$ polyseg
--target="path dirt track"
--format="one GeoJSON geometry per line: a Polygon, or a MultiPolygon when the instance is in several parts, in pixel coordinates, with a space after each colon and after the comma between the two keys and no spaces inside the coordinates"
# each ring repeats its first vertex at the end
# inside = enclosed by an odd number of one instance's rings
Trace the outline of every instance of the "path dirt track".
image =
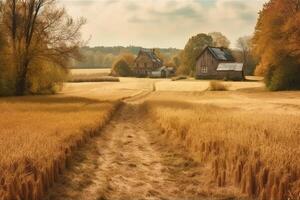
{"type": "Polygon", "coordinates": [[[149,92],[144,95],[138,95],[137,97],[129,98],[104,130],[101,131],[100,135],[90,140],[87,145],[76,152],[71,169],[64,174],[45,199],[50,200],[118,200],[169,199],[199,199],[203,200],[214,199],[235,199],[231,194],[234,190],[221,189],[216,188],[213,183],[208,182],[209,172],[202,164],[193,160],[186,155],[183,149],[179,147],[175,149],[163,142],[160,137],[160,130],[158,126],[145,116],[140,103],[149,92]]]}

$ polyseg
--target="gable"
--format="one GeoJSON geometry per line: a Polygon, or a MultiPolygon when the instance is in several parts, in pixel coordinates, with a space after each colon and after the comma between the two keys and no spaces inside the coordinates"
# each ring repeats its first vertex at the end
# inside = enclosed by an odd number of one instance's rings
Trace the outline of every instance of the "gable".
{"type": "Polygon", "coordinates": [[[205,52],[209,52],[213,57],[215,59],[219,61],[230,62],[234,62],[235,60],[231,53],[228,49],[215,47],[209,47],[209,46],[205,48],[198,57],[197,59],[199,59],[205,52]]]}
{"type": "Polygon", "coordinates": [[[161,64],[162,64],[162,62],[160,58],[151,50],[140,50],[140,51],[136,59],[137,62],[141,57],[146,58],[150,61],[154,63],[161,64]]]}
{"type": "Polygon", "coordinates": [[[230,50],[220,48],[210,47],[208,48],[215,57],[217,59],[221,61],[234,61],[234,59],[230,52],[228,51],[230,50]]]}

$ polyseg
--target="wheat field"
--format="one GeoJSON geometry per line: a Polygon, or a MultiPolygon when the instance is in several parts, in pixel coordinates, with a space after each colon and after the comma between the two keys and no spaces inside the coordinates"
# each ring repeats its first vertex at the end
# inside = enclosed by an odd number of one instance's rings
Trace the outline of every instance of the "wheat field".
{"type": "Polygon", "coordinates": [[[81,146],[92,136],[98,133],[101,128],[107,123],[120,104],[119,100],[128,97],[136,96],[136,98],[131,98],[133,105],[142,106],[143,115],[159,125],[162,131],[157,131],[157,137],[173,148],[181,147],[194,159],[204,164],[210,173],[205,181],[209,183],[214,182],[220,189],[225,188],[237,188],[245,195],[263,200],[296,199],[300,191],[300,103],[299,92],[280,92],[270,93],[263,88],[260,82],[224,82],[229,91],[208,91],[209,81],[186,80],[173,82],[169,80],[121,78],[120,82],[110,83],[67,83],[61,94],[54,96],[14,97],[0,99],[1,118],[0,123],[0,199],[20,199],[25,200],[34,199],[39,200],[68,167],[74,150],[81,146]]]}
{"type": "Polygon", "coordinates": [[[0,191],[0,199],[4,199],[40,200],[43,195],[68,165],[70,159],[73,151],[91,137],[99,132],[99,131],[110,118],[119,105],[118,101],[108,102],[76,97],[56,96],[51,97],[25,97],[1,98],[0,103],[1,116],[0,125],[0,191]]]}
{"type": "MultiPolygon", "coordinates": [[[[160,136],[164,140],[175,147],[182,146],[196,159],[204,163],[211,171],[210,181],[215,181],[220,188],[231,186],[238,187],[244,193],[251,197],[263,200],[297,199],[300,192],[300,116],[298,111],[300,107],[295,106],[292,110],[279,108],[273,105],[276,100],[284,102],[284,95],[288,98],[293,96],[297,97],[298,93],[271,94],[266,92],[261,94],[253,93],[237,97],[239,93],[222,92],[188,93],[183,94],[166,92],[155,95],[144,104],[149,116],[157,122],[163,130],[160,136]],[[262,111],[259,106],[268,108],[267,112],[262,111]],[[255,97],[252,102],[251,95],[255,97]],[[273,104],[267,103],[272,100],[273,104]],[[278,99],[280,95],[283,99],[278,99]]],[[[296,104],[298,99],[295,99],[296,104]]]]}

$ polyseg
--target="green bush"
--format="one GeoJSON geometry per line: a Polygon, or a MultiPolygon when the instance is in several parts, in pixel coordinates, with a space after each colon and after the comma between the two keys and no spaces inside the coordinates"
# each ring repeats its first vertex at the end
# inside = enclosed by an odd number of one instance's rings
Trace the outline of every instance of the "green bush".
{"type": "Polygon", "coordinates": [[[287,90],[300,89],[300,64],[292,58],[288,57],[277,64],[269,67],[265,75],[265,81],[267,88],[273,91],[283,90],[287,90]]]}

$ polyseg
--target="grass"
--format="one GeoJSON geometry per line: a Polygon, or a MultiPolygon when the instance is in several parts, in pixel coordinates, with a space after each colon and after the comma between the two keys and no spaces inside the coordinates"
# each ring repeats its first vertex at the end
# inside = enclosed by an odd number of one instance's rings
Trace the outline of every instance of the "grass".
{"type": "Polygon", "coordinates": [[[22,97],[4,98],[0,99],[1,120],[0,121],[0,199],[41,199],[44,194],[53,183],[57,180],[59,176],[67,166],[74,150],[83,144],[86,140],[99,132],[117,108],[119,104],[118,102],[103,102],[84,98],[66,97],[43,97],[22,97]]]}
{"type": "Polygon", "coordinates": [[[187,103],[177,95],[176,100],[171,101],[163,98],[152,99],[145,103],[145,108],[148,112],[148,115],[158,123],[163,130],[161,135],[162,139],[177,148],[180,146],[186,149],[192,157],[199,160],[209,168],[211,172],[210,179],[205,181],[214,181],[219,187],[232,186],[239,187],[243,193],[248,194],[250,197],[269,200],[290,199],[297,199],[300,194],[300,133],[300,120],[299,115],[276,113],[265,113],[254,111],[248,111],[238,108],[223,107],[214,105],[206,104],[187,103]]]}
{"type": "Polygon", "coordinates": [[[79,83],[82,82],[120,82],[119,78],[115,77],[107,76],[105,76],[101,73],[97,73],[93,74],[72,74],[68,81],[69,82],[79,83]]]}
{"type": "Polygon", "coordinates": [[[185,76],[178,76],[174,77],[171,79],[173,81],[184,80],[188,78],[185,76]]]}
{"type": "Polygon", "coordinates": [[[210,81],[210,83],[209,90],[212,91],[227,91],[228,89],[228,88],[223,82],[219,81],[210,81]]]}
{"type": "Polygon", "coordinates": [[[108,76],[111,72],[111,69],[109,68],[80,68],[82,69],[78,68],[80,69],[70,69],[70,72],[75,75],[78,74],[96,74],[104,76],[108,76]]]}

